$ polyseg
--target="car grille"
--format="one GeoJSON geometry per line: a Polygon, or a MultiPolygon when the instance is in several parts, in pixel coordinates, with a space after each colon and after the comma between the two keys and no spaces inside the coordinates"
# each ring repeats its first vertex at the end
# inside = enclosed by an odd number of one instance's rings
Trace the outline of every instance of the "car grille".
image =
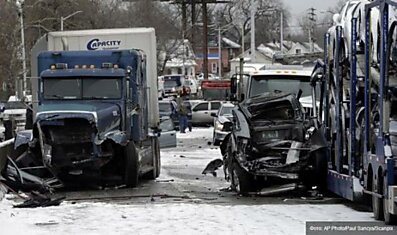
{"type": "Polygon", "coordinates": [[[234,125],[230,122],[228,122],[224,123],[224,125],[222,131],[232,131],[232,126],[234,125]]]}

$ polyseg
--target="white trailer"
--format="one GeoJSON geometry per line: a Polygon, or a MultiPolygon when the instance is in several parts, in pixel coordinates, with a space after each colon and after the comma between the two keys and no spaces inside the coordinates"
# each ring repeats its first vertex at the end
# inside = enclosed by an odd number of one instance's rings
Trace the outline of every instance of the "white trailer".
{"type": "Polygon", "coordinates": [[[154,28],[121,28],[119,29],[99,29],[89,30],[67,31],[51,32],[39,39],[32,49],[31,54],[31,66],[33,105],[34,112],[36,111],[38,102],[37,96],[38,84],[37,77],[39,77],[37,65],[37,57],[40,52],[45,51],[61,51],[84,50],[104,50],[127,49],[140,49],[146,54],[147,64],[146,72],[147,76],[147,82],[146,86],[149,91],[148,102],[149,118],[148,122],[150,127],[155,128],[159,125],[158,103],[157,74],[156,39],[154,28]]]}

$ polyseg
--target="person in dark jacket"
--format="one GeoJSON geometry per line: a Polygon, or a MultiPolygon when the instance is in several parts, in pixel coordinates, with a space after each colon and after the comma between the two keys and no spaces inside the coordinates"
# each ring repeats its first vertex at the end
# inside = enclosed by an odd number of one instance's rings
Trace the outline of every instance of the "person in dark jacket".
{"type": "Polygon", "coordinates": [[[184,86],[182,89],[178,98],[177,99],[178,111],[179,123],[180,129],[180,133],[187,133],[185,132],[188,127],[188,108],[185,101],[187,96],[187,92],[184,86]]]}

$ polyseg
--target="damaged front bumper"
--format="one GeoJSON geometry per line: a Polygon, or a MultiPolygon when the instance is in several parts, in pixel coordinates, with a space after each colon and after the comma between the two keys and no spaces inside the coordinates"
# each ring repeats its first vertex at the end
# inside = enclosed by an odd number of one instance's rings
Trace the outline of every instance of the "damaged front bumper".
{"type": "Polygon", "coordinates": [[[260,176],[273,177],[285,179],[299,179],[300,173],[306,169],[310,163],[309,164],[310,148],[305,147],[304,143],[295,141],[282,140],[280,141],[270,143],[252,148],[250,154],[243,153],[237,155],[237,159],[243,169],[255,176],[260,176]]]}

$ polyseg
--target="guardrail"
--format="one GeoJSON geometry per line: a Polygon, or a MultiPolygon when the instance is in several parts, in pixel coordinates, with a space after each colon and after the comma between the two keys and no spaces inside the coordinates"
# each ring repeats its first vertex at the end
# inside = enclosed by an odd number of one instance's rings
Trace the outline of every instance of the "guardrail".
{"type": "Polygon", "coordinates": [[[2,172],[7,163],[7,158],[12,155],[10,154],[12,153],[15,139],[14,138],[1,142],[0,143],[0,173],[2,172]]]}

